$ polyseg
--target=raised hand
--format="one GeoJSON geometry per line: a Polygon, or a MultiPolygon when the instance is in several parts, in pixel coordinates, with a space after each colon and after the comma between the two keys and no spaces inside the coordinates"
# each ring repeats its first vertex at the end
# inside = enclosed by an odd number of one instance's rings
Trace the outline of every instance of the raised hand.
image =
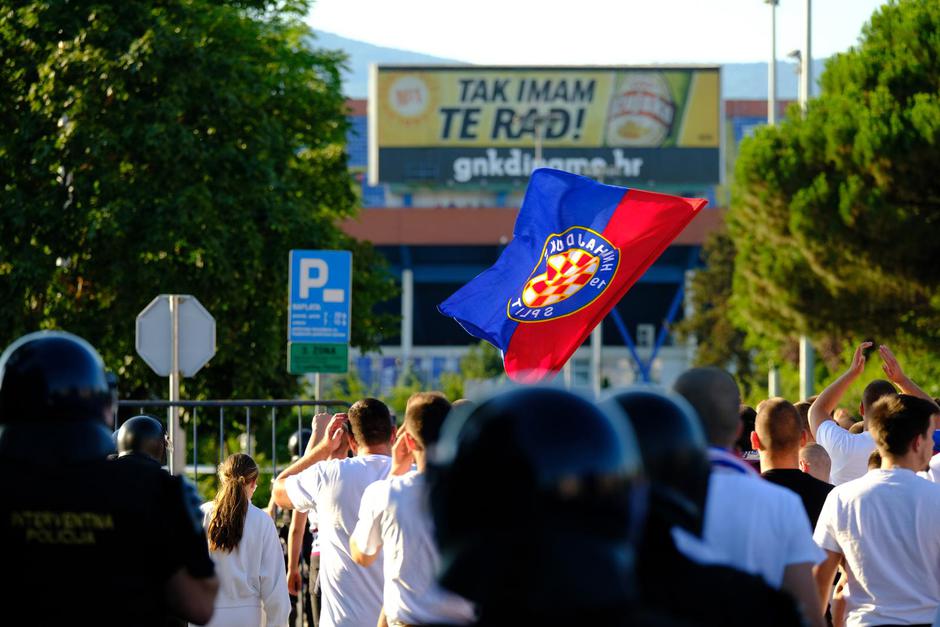
{"type": "Polygon", "coordinates": [[[324,412],[319,412],[311,419],[311,426],[312,436],[309,441],[308,449],[311,449],[325,439],[327,432],[327,427],[331,419],[331,414],[324,412]]]}
{"type": "Polygon", "coordinates": [[[885,345],[879,346],[879,352],[883,362],[882,368],[889,380],[896,384],[901,385],[908,380],[892,351],[885,345]]]}
{"type": "Polygon", "coordinates": [[[414,456],[406,440],[407,434],[406,430],[402,428],[392,447],[392,462],[391,475],[401,475],[407,473],[414,462],[414,456]]]}
{"type": "Polygon", "coordinates": [[[852,375],[856,377],[861,375],[865,368],[866,363],[865,350],[873,346],[873,343],[867,341],[862,343],[856,348],[849,370],[852,375]]]}
{"type": "Polygon", "coordinates": [[[328,450],[331,452],[337,451],[340,447],[347,433],[346,428],[348,421],[346,413],[337,413],[332,416],[326,430],[326,436],[329,442],[328,450]]]}

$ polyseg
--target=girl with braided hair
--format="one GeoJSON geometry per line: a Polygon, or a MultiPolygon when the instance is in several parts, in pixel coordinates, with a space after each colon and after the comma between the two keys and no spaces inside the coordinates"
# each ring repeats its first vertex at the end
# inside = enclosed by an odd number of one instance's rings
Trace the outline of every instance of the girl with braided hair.
{"type": "Polygon", "coordinates": [[[220,582],[220,589],[215,604],[215,612],[209,625],[213,627],[236,627],[265,624],[269,627],[284,627],[287,623],[290,608],[282,550],[274,523],[264,511],[250,503],[257,486],[259,467],[249,455],[238,453],[230,456],[219,466],[218,475],[220,483],[215,500],[203,505],[204,519],[210,550],[220,582]]]}

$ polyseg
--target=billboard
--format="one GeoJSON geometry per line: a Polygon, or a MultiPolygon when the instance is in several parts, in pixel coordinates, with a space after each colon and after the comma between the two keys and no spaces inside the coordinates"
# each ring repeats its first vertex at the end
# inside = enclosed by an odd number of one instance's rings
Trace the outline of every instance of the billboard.
{"type": "Polygon", "coordinates": [[[429,66],[375,66],[371,67],[369,109],[369,183],[477,183],[526,180],[532,169],[543,165],[627,184],[644,182],[719,184],[720,180],[720,78],[719,67],[499,67],[429,66]]]}

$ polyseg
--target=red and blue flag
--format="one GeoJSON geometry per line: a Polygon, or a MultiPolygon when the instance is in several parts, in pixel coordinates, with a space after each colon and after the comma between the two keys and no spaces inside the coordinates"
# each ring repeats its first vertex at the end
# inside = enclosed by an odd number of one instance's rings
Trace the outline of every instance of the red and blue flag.
{"type": "Polygon", "coordinates": [[[544,168],[533,171],[514,229],[514,237],[492,267],[480,274],[438,306],[439,312],[456,320],[469,334],[487,341],[501,350],[506,372],[515,381],[536,382],[560,369],[598,324],[706,204],[705,199],[691,199],[608,185],[566,172],[544,168]]]}

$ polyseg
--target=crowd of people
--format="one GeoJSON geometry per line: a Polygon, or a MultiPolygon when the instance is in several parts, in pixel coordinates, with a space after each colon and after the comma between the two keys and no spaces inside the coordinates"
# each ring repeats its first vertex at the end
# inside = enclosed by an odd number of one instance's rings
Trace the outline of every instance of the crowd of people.
{"type": "Polygon", "coordinates": [[[232,454],[219,467],[219,490],[212,502],[202,503],[189,483],[162,470],[167,445],[160,421],[143,415],[125,422],[112,440],[116,393],[93,346],[71,334],[46,331],[19,339],[0,356],[0,466],[8,479],[0,509],[5,607],[31,613],[30,625],[90,621],[108,625],[181,624],[353,627],[432,625],[773,625],[846,626],[931,625],[940,619],[940,455],[935,455],[940,406],[909,378],[887,346],[859,345],[847,370],[812,399],[768,398],[752,409],[743,407],[735,379],[720,368],[693,368],[680,376],[670,391],[646,386],[621,390],[596,403],[561,389],[519,386],[473,403],[426,391],[410,397],[400,425],[380,399],[362,398],[343,413],[315,415],[310,428],[292,436],[293,462],[274,479],[268,512],[252,504],[260,470],[250,455],[232,454]],[[866,384],[856,420],[840,403],[872,355],[878,355],[886,377],[866,384]],[[42,584],[51,575],[69,583],[52,594],[42,584]]]}

